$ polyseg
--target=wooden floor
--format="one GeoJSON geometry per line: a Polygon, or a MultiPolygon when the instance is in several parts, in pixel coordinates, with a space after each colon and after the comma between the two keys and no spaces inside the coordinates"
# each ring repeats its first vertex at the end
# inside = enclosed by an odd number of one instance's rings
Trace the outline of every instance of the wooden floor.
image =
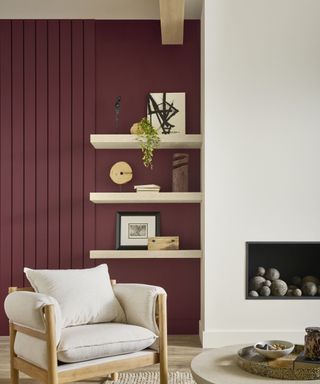
{"type": "MultiPolygon", "coordinates": [[[[178,336],[168,336],[168,342],[169,346],[168,350],[169,360],[169,369],[178,370],[185,370],[189,369],[192,358],[201,352],[202,350],[198,336],[194,335],[180,335],[178,336]]],[[[8,337],[0,337],[0,384],[10,384],[9,375],[9,342],[8,337]]],[[[20,384],[36,384],[37,382],[28,378],[24,375],[21,375],[20,384]]],[[[150,367],[147,367],[143,370],[154,370],[158,369],[158,364],[150,367]]],[[[101,383],[101,379],[94,379],[89,383],[101,383]]],[[[87,384],[90,381],[86,381],[87,384]]]]}

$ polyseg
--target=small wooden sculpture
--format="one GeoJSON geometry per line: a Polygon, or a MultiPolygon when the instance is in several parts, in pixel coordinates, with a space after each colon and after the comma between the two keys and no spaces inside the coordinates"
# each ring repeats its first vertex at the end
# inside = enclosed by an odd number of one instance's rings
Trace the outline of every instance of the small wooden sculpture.
{"type": "Polygon", "coordinates": [[[148,238],[148,250],[178,250],[179,248],[179,236],[169,236],[171,237],[165,236],[153,237],[148,238]]]}
{"type": "Polygon", "coordinates": [[[112,166],[110,170],[110,174],[109,174],[112,181],[116,184],[121,185],[127,183],[132,180],[133,174],[133,172],[131,166],[127,163],[123,161],[121,161],[116,163],[112,166]]]}
{"type": "Polygon", "coordinates": [[[175,153],[173,156],[173,162],[172,185],[172,191],[175,192],[187,192],[188,190],[188,169],[189,155],[184,153],[175,153]]]}

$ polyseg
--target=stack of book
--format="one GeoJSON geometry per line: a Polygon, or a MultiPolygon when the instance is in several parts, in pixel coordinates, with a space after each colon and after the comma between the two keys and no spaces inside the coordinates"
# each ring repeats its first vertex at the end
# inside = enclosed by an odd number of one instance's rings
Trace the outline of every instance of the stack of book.
{"type": "Polygon", "coordinates": [[[134,186],[134,188],[136,191],[137,192],[159,192],[160,190],[160,186],[158,185],[152,184],[148,184],[146,185],[138,185],[134,186]]]}

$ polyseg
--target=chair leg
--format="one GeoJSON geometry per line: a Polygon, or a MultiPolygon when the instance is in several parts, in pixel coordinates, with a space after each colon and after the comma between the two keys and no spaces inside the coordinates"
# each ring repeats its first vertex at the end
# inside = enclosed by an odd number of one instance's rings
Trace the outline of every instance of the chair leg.
{"type": "Polygon", "coordinates": [[[159,336],[160,362],[160,384],[168,384],[169,380],[168,375],[169,377],[168,370],[168,358],[167,335],[167,320],[166,303],[167,297],[164,293],[159,296],[159,328],[160,332],[159,336]]]}
{"type": "Polygon", "coordinates": [[[14,368],[14,359],[16,356],[15,352],[14,351],[14,346],[16,334],[16,332],[13,326],[14,325],[10,323],[9,325],[10,341],[10,370],[11,384],[18,384],[19,382],[19,372],[18,370],[14,368]]]}
{"type": "Polygon", "coordinates": [[[12,366],[11,369],[11,375],[10,373],[11,379],[11,384],[19,384],[19,371],[15,369],[12,366]]]}

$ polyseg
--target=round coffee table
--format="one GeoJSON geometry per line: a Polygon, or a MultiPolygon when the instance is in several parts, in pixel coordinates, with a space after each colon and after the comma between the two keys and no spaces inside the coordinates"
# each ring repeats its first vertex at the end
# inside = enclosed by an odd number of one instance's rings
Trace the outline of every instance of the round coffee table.
{"type": "Polygon", "coordinates": [[[210,350],[203,352],[194,358],[191,363],[191,370],[195,381],[199,384],[255,384],[259,383],[272,384],[320,384],[320,380],[307,380],[303,381],[297,380],[284,380],[268,378],[252,374],[245,371],[238,367],[236,360],[237,352],[247,345],[234,345],[210,350]]]}

